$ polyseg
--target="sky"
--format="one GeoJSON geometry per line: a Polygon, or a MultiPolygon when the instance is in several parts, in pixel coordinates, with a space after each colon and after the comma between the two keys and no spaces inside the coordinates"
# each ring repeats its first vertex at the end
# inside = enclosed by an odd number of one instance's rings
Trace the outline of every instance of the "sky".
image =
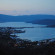
{"type": "Polygon", "coordinates": [[[55,0],[0,0],[0,14],[14,15],[25,15],[38,14],[48,14],[55,15],[55,0]]]}

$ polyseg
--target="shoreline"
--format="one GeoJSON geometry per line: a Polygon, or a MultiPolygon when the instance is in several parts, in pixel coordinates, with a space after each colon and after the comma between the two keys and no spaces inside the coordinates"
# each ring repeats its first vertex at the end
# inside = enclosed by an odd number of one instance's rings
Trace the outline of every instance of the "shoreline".
{"type": "Polygon", "coordinates": [[[8,28],[5,29],[1,29],[4,31],[0,31],[0,54],[11,55],[50,55],[51,53],[55,55],[55,38],[51,39],[47,39],[38,41],[33,41],[32,43],[32,41],[27,39],[25,40],[19,38],[15,39],[17,38],[14,36],[15,38],[14,39],[10,38],[10,33],[11,35],[10,30],[13,30],[9,28],[7,29],[8,28]]]}

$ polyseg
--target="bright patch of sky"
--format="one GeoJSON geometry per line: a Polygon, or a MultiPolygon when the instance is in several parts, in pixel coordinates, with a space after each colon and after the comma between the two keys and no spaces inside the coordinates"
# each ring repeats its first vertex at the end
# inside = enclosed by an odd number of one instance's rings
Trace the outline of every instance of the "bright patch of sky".
{"type": "Polygon", "coordinates": [[[0,0],[0,14],[4,14],[15,15],[24,15],[37,14],[51,14],[55,15],[55,0],[0,0]]]}

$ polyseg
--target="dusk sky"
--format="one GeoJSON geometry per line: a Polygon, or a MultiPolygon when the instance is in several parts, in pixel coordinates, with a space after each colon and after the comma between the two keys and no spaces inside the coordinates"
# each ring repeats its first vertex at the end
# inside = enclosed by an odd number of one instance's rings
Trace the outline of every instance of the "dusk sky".
{"type": "Polygon", "coordinates": [[[14,15],[25,15],[38,14],[48,14],[55,15],[55,0],[0,0],[0,14],[14,15]]]}

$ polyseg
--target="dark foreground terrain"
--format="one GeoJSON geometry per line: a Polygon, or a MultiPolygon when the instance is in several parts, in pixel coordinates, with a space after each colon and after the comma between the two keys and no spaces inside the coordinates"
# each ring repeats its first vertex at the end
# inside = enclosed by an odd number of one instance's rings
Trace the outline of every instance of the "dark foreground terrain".
{"type": "Polygon", "coordinates": [[[0,28],[0,55],[55,55],[55,39],[53,38],[54,39],[49,39],[38,41],[33,41],[33,42],[29,40],[23,40],[19,38],[17,40],[16,38],[15,36],[12,37],[15,37],[14,39],[12,39],[10,33],[11,35],[10,30],[10,28],[8,28],[4,29],[0,28]]]}

